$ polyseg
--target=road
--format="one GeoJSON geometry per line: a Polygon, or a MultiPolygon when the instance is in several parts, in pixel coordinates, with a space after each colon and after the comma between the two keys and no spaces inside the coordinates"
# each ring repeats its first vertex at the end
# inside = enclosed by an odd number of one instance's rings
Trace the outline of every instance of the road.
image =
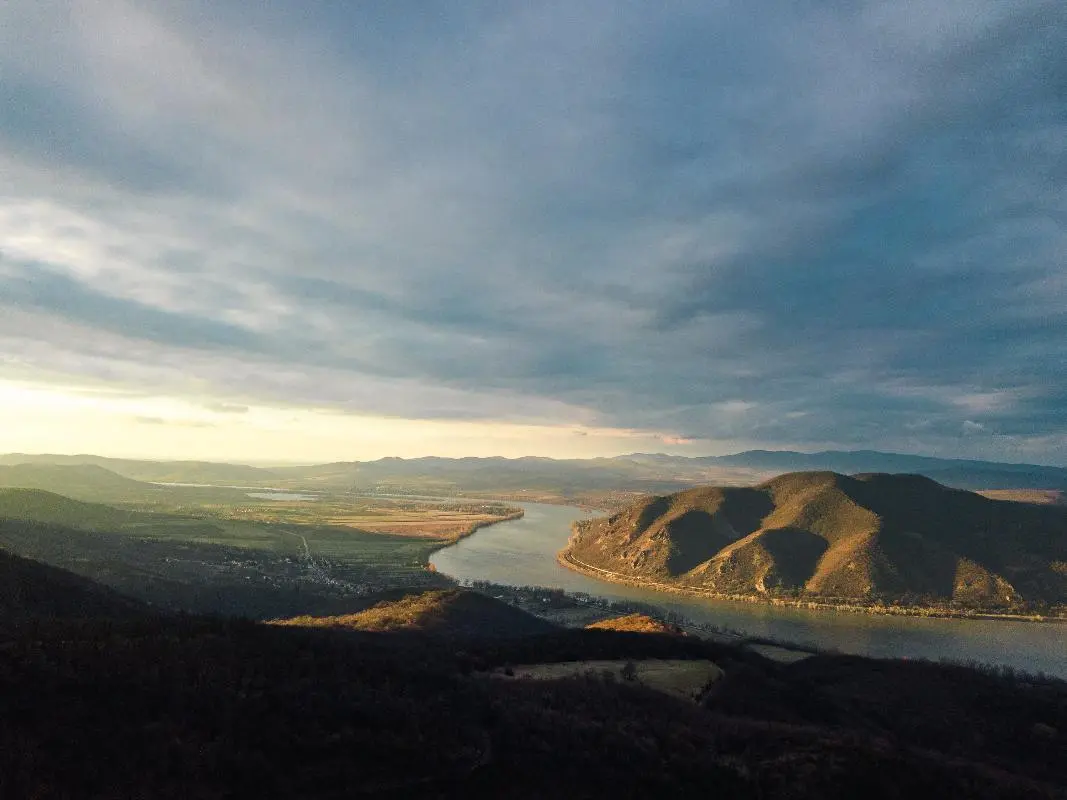
{"type": "Polygon", "coordinates": [[[311,553],[309,544],[306,537],[302,534],[280,528],[278,529],[281,533],[299,538],[302,544],[303,554],[300,558],[304,561],[309,571],[318,582],[334,585],[340,585],[343,583],[332,578],[319,563],[315,561],[311,553]]]}

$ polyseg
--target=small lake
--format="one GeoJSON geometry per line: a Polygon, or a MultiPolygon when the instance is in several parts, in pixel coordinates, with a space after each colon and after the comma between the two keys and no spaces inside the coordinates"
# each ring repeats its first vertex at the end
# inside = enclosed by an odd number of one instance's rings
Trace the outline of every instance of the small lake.
{"type": "Polygon", "coordinates": [[[439,572],[460,581],[484,580],[500,584],[542,586],[582,592],[616,601],[637,601],[678,613],[694,621],[735,629],[749,634],[869,656],[936,659],[943,658],[1008,665],[1031,672],[1041,672],[1067,678],[1067,624],[985,620],[930,619],[774,607],[769,605],[689,597],[600,581],[565,568],[557,563],[555,554],[567,544],[572,521],[591,515],[579,508],[531,503],[515,503],[525,508],[524,518],[487,527],[433,554],[429,560],[439,572]]]}
{"type": "Polygon", "coordinates": [[[272,491],[246,492],[247,496],[251,498],[281,501],[316,501],[320,499],[317,495],[295,492],[274,490],[272,491]]]}
{"type": "Polygon", "coordinates": [[[268,487],[258,487],[193,483],[167,482],[152,482],[156,485],[170,487],[224,489],[244,490],[248,497],[258,499],[285,501],[316,501],[320,499],[320,495],[302,492],[296,492],[268,487]]]}

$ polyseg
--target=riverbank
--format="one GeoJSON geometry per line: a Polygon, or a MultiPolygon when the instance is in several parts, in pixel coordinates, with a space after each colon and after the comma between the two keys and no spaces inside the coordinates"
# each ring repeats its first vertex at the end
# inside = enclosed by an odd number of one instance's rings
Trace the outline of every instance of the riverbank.
{"type": "Polygon", "coordinates": [[[834,611],[875,615],[954,619],[993,620],[1022,622],[1067,623],[1067,617],[1032,614],[982,612],[951,608],[876,604],[867,605],[851,603],[724,593],[679,586],[621,574],[607,570],[579,561],[570,554],[569,545],[557,553],[557,562],[562,566],[598,580],[687,596],[726,601],[752,603],[809,610],[834,611]]]}
{"type": "Polygon", "coordinates": [[[463,539],[472,535],[478,531],[491,526],[520,519],[524,517],[525,513],[524,509],[518,508],[508,515],[497,518],[472,523],[466,531],[461,533],[454,538],[448,541],[442,542],[442,547],[451,545],[463,539]]]}

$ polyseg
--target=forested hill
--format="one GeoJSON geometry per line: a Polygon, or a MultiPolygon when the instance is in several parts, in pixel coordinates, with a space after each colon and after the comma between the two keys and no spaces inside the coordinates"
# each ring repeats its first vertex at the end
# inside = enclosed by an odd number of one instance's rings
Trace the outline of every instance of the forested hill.
{"type": "Polygon", "coordinates": [[[406,593],[396,599],[385,599],[368,609],[344,615],[326,616],[305,616],[276,620],[272,624],[291,627],[326,628],[357,631],[421,634],[438,637],[477,637],[506,638],[528,636],[556,631],[558,626],[491,597],[471,591],[449,589],[410,594],[406,593]]]}
{"type": "Polygon", "coordinates": [[[23,619],[30,617],[92,617],[114,619],[124,619],[147,611],[147,607],[140,603],[91,580],[37,561],[19,557],[0,548],[0,620],[23,619]]]}
{"type": "Polygon", "coordinates": [[[644,500],[612,516],[580,523],[565,558],[627,578],[656,582],[699,591],[767,597],[807,597],[857,602],[894,601],[919,605],[955,603],[969,607],[1005,610],[1067,605],[1067,509],[988,499],[970,492],[948,488],[922,476],[869,474],[850,477],[830,472],[788,473],[752,488],[703,487],[644,500]]]}

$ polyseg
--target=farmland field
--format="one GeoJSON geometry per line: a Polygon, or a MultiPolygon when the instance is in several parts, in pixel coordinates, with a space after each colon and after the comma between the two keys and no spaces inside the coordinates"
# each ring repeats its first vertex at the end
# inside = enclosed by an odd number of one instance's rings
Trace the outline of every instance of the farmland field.
{"type": "Polygon", "coordinates": [[[261,617],[309,612],[324,613],[350,610],[359,606],[359,599],[389,588],[429,588],[449,585],[449,580],[434,573],[427,563],[431,551],[477,528],[522,512],[497,503],[460,503],[321,496],[311,500],[248,498],[236,503],[181,504],[132,502],[107,505],[74,501],[49,492],[0,489],[0,548],[76,572],[160,607],[261,617]]]}

